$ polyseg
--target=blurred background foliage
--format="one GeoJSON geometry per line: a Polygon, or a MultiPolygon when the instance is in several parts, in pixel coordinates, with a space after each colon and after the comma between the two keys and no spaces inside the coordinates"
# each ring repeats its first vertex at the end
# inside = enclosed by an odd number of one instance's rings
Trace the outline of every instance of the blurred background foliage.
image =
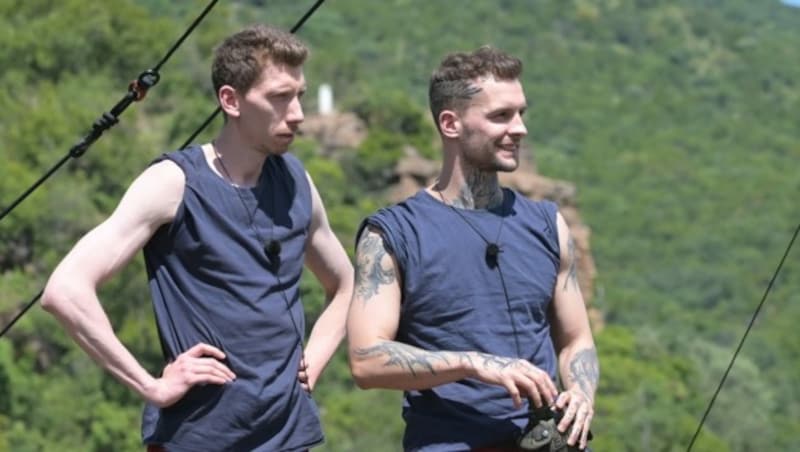
{"type": "MultiPolygon", "coordinates": [[[[800,12],[776,1],[724,0],[466,0],[458,2],[411,0],[338,0],[325,3],[298,34],[313,48],[306,72],[311,94],[324,82],[332,85],[338,109],[355,113],[368,125],[368,138],[357,148],[333,157],[318,152],[319,144],[306,137],[295,146],[320,189],[335,230],[351,254],[355,230],[364,216],[387,203],[386,188],[393,166],[408,144],[434,159],[439,154],[426,108],[427,77],[445,53],[490,43],[518,55],[525,63],[529,139],[540,174],[576,183],[583,220],[592,228],[592,249],[598,270],[593,303],[604,315],[605,327],[596,334],[602,369],[594,426],[596,451],[680,451],[684,450],[800,218],[800,138],[797,115],[800,105],[800,12]]],[[[97,116],[122,98],[129,80],[156,63],[207,3],[203,1],[0,0],[0,156],[0,206],[5,206],[67,152],[97,116]]],[[[3,326],[43,285],[51,269],[81,235],[107,216],[129,183],[157,154],[178,147],[215,108],[208,72],[213,45],[246,23],[267,22],[289,29],[313,1],[222,1],[161,71],[162,81],[83,157],[73,161],[0,223],[0,318],[3,326]]],[[[140,400],[100,370],[66,336],[52,318],[34,308],[0,342],[0,451],[139,451],[140,400]]],[[[698,451],[794,450],[800,430],[800,341],[795,324],[800,316],[800,252],[794,247],[694,449],[698,451]]],[[[399,451],[402,428],[398,392],[357,390],[351,381],[342,347],[315,392],[328,438],[321,451],[399,451]]],[[[102,299],[122,340],[153,373],[160,371],[161,361],[142,261],[140,257],[103,288],[102,299]]],[[[323,305],[322,292],[311,277],[302,282],[308,320],[313,321],[323,305]]],[[[213,136],[217,122],[196,138],[199,143],[213,136]]],[[[307,112],[316,110],[315,96],[308,96],[307,112]]]]}

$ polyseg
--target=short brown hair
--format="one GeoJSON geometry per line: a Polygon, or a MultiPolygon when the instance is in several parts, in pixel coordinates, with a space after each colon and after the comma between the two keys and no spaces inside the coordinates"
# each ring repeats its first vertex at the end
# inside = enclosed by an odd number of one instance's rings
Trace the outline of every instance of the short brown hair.
{"type": "Polygon", "coordinates": [[[298,39],[294,35],[282,30],[266,25],[253,25],[227,38],[217,47],[212,65],[212,83],[216,93],[222,85],[229,85],[242,93],[248,91],[258,80],[268,63],[297,67],[303,64],[308,54],[308,48],[298,39]]]}
{"type": "Polygon", "coordinates": [[[505,81],[518,79],[522,71],[522,63],[519,59],[491,46],[483,46],[470,53],[462,52],[452,53],[445,56],[440,65],[432,74],[429,86],[429,104],[434,121],[439,128],[438,117],[442,110],[449,109],[459,110],[465,107],[467,103],[481,89],[473,83],[482,77],[492,76],[496,79],[505,81]]]}

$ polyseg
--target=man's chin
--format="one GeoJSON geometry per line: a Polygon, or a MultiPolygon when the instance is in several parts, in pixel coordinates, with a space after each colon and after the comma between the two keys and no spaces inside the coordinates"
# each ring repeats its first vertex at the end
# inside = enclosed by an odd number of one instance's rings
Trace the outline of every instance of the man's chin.
{"type": "Polygon", "coordinates": [[[503,160],[496,162],[495,169],[499,172],[512,172],[518,169],[519,165],[519,161],[516,159],[503,159],[503,160]]]}
{"type": "Polygon", "coordinates": [[[266,155],[282,155],[289,151],[289,145],[273,145],[272,146],[264,147],[261,151],[266,155]]]}

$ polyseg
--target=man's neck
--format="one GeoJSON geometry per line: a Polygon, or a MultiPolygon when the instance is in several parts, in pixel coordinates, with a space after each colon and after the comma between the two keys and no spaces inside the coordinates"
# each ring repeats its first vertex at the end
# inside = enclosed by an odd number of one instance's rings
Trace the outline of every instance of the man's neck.
{"type": "Polygon", "coordinates": [[[503,203],[503,193],[499,183],[497,173],[474,170],[470,170],[458,177],[452,175],[445,180],[444,173],[433,189],[442,193],[454,207],[469,209],[492,209],[503,203]]]}
{"type": "Polygon", "coordinates": [[[216,167],[224,178],[232,184],[239,186],[250,187],[257,185],[263,164],[267,156],[264,154],[249,148],[223,133],[210,143],[213,151],[216,167]]]}

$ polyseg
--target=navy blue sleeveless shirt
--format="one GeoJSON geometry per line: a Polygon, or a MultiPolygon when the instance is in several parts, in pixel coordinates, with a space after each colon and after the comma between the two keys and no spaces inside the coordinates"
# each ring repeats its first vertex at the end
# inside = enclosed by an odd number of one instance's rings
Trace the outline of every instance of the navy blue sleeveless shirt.
{"type": "MultiPolygon", "coordinates": [[[[424,190],[396,205],[379,211],[366,219],[361,229],[368,224],[380,229],[387,248],[395,257],[401,274],[402,290],[401,315],[396,340],[430,351],[477,351],[501,356],[525,358],[543,370],[555,381],[557,364],[547,316],[553,294],[560,263],[555,204],[548,201],[535,202],[510,189],[505,189],[502,206],[489,210],[454,209],[436,199],[424,190]],[[495,266],[486,257],[487,242],[497,243],[501,249],[495,266]]],[[[485,384],[474,379],[466,379],[427,390],[404,392],[403,416],[406,423],[404,446],[406,450],[457,451],[513,441],[527,422],[527,406],[517,410],[504,387],[485,384]]]]}
{"type": "Polygon", "coordinates": [[[210,168],[200,146],[169,153],[156,160],[168,159],[176,163],[185,173],[185,188],[182,202],[173,221],[161,227],[143,249],[158,329],[165,358],[168,362],[200,342],[215,346],[226,354],[225,364],[236,374],[237,379],[228,384],[195,386],[176,404],[163,409],[147,404],[143,413],[142,440],[148,444],[162,444],[170,451],[288,451],[305,449],[323,440],[318,410],[310,395],[298,384],[297,373],[302,354],[302,335],[305,330],[303,309],[299,296],[299,283],[304,262],[304,252],[311,214],[310,188],[302,164],[291,154],[266,158],[257,187],[240,189],[227,183],[210,168]],[[273,239],[281,243],[280,255],[272,259],[264,250],[264,245],[273,239]]]}

